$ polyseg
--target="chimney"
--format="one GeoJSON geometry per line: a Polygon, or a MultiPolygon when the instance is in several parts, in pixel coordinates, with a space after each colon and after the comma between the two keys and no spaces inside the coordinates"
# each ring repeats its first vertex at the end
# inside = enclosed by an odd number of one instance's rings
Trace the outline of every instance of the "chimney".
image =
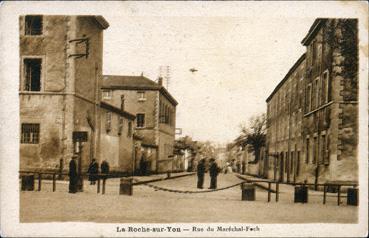
{"type": "Polygon", "coordinates": [[[125,96],[123,95],[121,95],[121,110],[124,111],[125,107],[124,108],[125,104],[124,106],[125,102],[125,96]]]}
{"type": "Polygon", "coordinates": [[[164,78],[160,77],[158,79],[158,84],[161,86],[163,86],[163,79],[164,78]]]}

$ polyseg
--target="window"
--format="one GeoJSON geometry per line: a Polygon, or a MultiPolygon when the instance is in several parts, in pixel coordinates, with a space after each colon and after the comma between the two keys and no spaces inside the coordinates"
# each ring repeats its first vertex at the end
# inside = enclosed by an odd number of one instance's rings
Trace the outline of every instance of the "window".
{"type": "Polygon", "coordinates": [[[306,107],[306,112],[312,111],[311,110],[311,85],[310,83],[307,87],[306,94],[306,99],[305,103],[306,107]]]}
{"type": "Polygon", "coordinates": [[[25,19],[25,35],[42,35],[42,32],[43,20],[42,16],[26,16],[25,19]]]}
{"type": "Polygon", "coordinates": [[[112,99],[112,90],[102,90],[102,97],[103,99],[108,100],[112,99]]]}
{"type": "Polygon", "coordinates": [[[130,121],[129,120],[128,125],[127,136],[130,137],[132,136],[132,122],[130,121]]]}
{"type": "Polygon", "coordinates": [[[298,151],[297,154],[297,162],[296,171],[296,175],[299,176],[300,174],[300,151],[298,151]]]}
{"type": "Polygon", "coordinates": [[[118,135],[121,135],[123,131],[124,121],[123,117],[119,117],[118,131],[118,135]]]}
{"type": "Polygon", "coordinates": [[[317,57],[317,46],[316,41],[313,41],[312,44],[312,50],[311,48],[312,54],[312,60],[311,65],[314,65],[314,63],[317,57]]]}
{"type": "Polygon", "coordinates": [[[145,114],[141,114],[143,113],[139,114],[136,115],[137,125],[138,128],[141,128],[145,126],[145,114]]]}
{"type": "Polygon", "coordinates": [[[41,89],[41,71],[42,59],[38,58],[25,58],[23,62],[24,64],[24,78],[25,82],[24,83],[24,90],[29,91],[40,91],[41,89]]]}
{"type": "Polygon", "coordinates": [[[309,163],[310,151],[310,144],[309,144],[310,142],[308,137],[306,140],[306,151],[305,156],[306,154],[305,163],[307,164],[309,163]]]}
{"type": "Polygon", "coordinates": [[[318,108],[320,105],[320,94],[321,90],[319,81],[321,80],[318,78],[316,78],[315,81],[315,86],[314,84],[315,90],[315,108],[318,108]]]}
{"type": "Polygon", "coordinates": [[[318,162],[318,157],[317,159],[318,151],[319,150],[317,146],[318,144],[318,138],[316,137],[314,137],[313,152],[313,159],[312,163],[315,164],[318,162]]]}
{"type": "Polygon", "coordinates": [[[330,72],[326,71],[323,73],[322,82],[322,100],[324,103],[328,103],[329,99],[328,97],[329,93],[329,73],[330,72]]]}
{"type": "Polygon", "coordinates": [[[160,103],[160,110],[159,119],[160,123],[165,123],[165,115],[164,111],[165,107],[164,109],[164,104],[162,103],[160,103]]]}
{"type": "Polygon", "coordinates": [[[21,143],[24,144],[37,144],[39,143],[40,125],[38,124],[33,124],[24,123],[21,127],[22,132],[21,133],[21,143]]]}
{"type": "Polygon", "coordinates": [[[111,112],[107,112],[106,115],[106,130],[108,133],[111,129],[112,112],[111,114],[111,112]]]}
{"type": "Polygon", "coordinates": [[[325,135],[322,135],[321,138],[321,147],[320,158],[319,163],[321,164],[325,162],[326,148],[326,139],[325,135]]]}
{"type": "Polygon", "coordinates": [[[291,152],[290,157],[291,155],[290,160],[290,174],[294,173],[293,172],[294,160],[295,160],[294,156],[294,152],[291,152]]]}
{"type": "Polygon", "coordinates": [[[139,91],[138,93],[137,91],[138,97],[138,101],[146,101],[145,92],[143,91],[139,91]]]}

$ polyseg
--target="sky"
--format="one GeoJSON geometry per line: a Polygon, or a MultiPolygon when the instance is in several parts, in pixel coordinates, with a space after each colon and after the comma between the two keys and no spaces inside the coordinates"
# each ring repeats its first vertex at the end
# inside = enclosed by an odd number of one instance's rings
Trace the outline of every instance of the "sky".
{"type": "Polygon", "coordinates": [[[195,140],[208,140],[219,143],[226,143],[236,138],[240,129],[239,125],[248,121],[251,116],[266,112],[266,99],[299,57],[304,53],[305,49],[300,42],[306,34],[315,18],[277,18],[263,17],[259,18],[251,17],[246,15],[242,16],[136,16],[108,15],[104,16],[111,26],[104,32],[104,74],[129,75],[143,75],[154,80],[158,79],[160,66],[170,66],[170,79],[168,87],[169,91],[178,100],[176,128],[182,128],[182,136],[186,135],[190,136],[195,140]],[[190,68],[196,68],[198,72],[190,72],[190,68]]]}
{"type": "MultiPolygon", "coordinates": [[[[236,138],[239,132],[239,125],[246,122],[252,116],[266,112],[266,99],[299,57],[304,53],[305,49],[300,43],[317,17],[344,17],[361,16],[367,12],[367,4],[358,2],[332,1],[295,1],[235,1],[229,2],[225,1],[207,2],[200,1],[182,2],[176,1],[166,2],[152,1],[148,2],[118,1],[107,2],[103,1],[58,1],[52,2],[42,1],[30,2],[3,2],[0,11],[0,24],[5,31],[0,37],[1,52],[7,55],[7,61],[0,67],[9,78],[19,78],[18,31],[18,16],[26,14],[85,15],[101,15],[109,22],[110,27],[104,31],[103,73],[121,75],[143,75],[154,80],[159,76],[159,66],[170,66],[172,72],[168,90],[178,100],[176,128],[182,128],[183,135],[189,135],[195,140],[208,140],[220,143],[226,143],[236,138]],[[196,68],[198,72],[190,73],[190,68],[196,68]]],[[[4,88],[13,88],[13,91],[4,91],[0,94],[5,98],[18,98],[18,81],[3,80],[4,88]]],[[[18,114],[17,104],[8,104],[7,112],[18,114]]]]}

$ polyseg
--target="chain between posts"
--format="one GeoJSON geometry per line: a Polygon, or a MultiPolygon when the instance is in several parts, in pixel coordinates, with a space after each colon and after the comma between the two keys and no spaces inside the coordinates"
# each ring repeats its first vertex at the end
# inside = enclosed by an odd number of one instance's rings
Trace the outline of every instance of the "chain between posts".
{"type": "MultiPolygon", "coordinates": [[[[197,193],[206,193],[219,191],[229,189],[238,186],[246,182],[240,182],[229,186],[216,189],[207,190],[197,191],[190,191],[180,190],[165,188],[154,185],[148,183],[144,184],[141,184],[155,189],[158,190],[169,192],[178,193],[186,193],[190,194],[197,193]]],[[[133,181],[137,182],[140,180],[134,179],[133,180],[133,181]]]]}

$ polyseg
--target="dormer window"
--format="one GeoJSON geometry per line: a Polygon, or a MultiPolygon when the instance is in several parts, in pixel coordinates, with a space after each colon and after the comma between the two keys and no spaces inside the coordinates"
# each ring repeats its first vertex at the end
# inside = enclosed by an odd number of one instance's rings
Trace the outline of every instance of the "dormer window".
{"type": "Polygon", "coordinates": [[[34,15],[30,16],[26,16],[25,19],[25,35],[42,35],[43,21],[43,17],[39,15],[34,15]]]}

